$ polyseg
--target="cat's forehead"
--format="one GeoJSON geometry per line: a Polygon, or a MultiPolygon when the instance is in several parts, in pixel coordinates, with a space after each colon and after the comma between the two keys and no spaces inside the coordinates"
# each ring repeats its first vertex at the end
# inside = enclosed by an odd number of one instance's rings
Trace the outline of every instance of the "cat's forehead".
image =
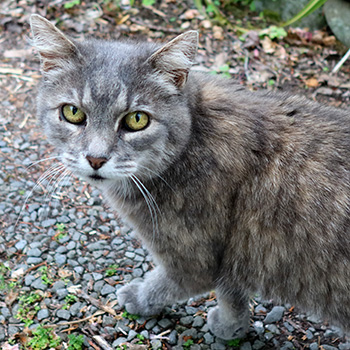
{"type": "Polygon", "coordinates": [[[93,69],[99,70],[104,68],[113,71],[118,71],[120,74],[120,67],[136,66],[144,63],[147,59],[158,48],[155,44],[144,42],[122,41],[87,40],[81,44],[80,49],[87,64],[93,69]]]}

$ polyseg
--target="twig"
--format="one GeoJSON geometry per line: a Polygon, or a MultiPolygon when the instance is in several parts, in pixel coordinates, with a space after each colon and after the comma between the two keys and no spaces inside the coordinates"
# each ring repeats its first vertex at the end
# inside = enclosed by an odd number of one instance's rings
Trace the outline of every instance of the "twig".
{"type": "Polygon", "coordinates": [[[85,322],[93,318],[101,315],[107,312],[100,310],[98,312],[97,310],[94,314],[89,316],[82,319],[77,320],[73,321],[65,322],[57,323],[59,324],[44,325],[43,328],[53,328],[70,325],[74,324],[78,324],[84,322],[85,322]]]}
{"type": "Polygon", "coordinates": [[[176,34],[180,34],[184,31],[181,30],[173,29],[174,28],[169,28],[158,26],[153,25],[149,24],[146,24],[140,21],[133,19],[131,19],[132,22],[143,26],[148,26],[146,27],[152,30],[159,31],[161,31],[176,34]]]}
{"type": "Polygon", "coordinates": [[[333,67],[332,73],[336,73],[342,66],[345,62],[350,56],[350,48],[347,52],[338,63],[334,68],[333,67]]]}
{"type": "Polygon", "coordinates": [[[113,350],[112,347],[110,347],[106,341],[100,336],[93,336],[93,340],[103,349],[106,350],[113,350]]]}
{"type": "Polygon", "coordinates": [[[114,316],[118,316],[116,312],[111,306],[105,305],[99,301],[99,300],[92,297],[83,291],[81,290],[77,290],[75,291],[71,291],[75,294],[83,298],[89,302],[93,305],[107,313],[108,313],[114,316]]]}

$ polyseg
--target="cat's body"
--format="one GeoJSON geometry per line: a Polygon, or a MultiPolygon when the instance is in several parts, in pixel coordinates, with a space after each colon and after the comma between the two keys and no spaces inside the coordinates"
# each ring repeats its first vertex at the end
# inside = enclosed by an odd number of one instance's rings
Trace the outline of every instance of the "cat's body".
{"type": "Polygon", "coordinates": [[[131,225],[153,255],[158,266],[141,282],[128,285],[119,290],[118,300],[129,312],[147,315],[157,313],[167,304],[215,288],[220,305],[208,313],[209,326],[216,335],[227,339],[243,335],[249,325],[248,298],[252,293],[260,292],[263,296],[294,304],[318,314],[350,331],[350,112],[323,106],[300,97],[263,92],[252,93],[231,81],[196,72],[188,72],[196,50],[196,35],[191,31],[160,49],[152,44],[144,45],[99,43],[73,44],[43,19],[35,15],[32,21],[34,41],[41,55],[44,79],[39,96],[38,110],[40,120],[51,142],[58,147],[68,168],[99,186],[110,203],[131,225]],[[85,112],[83,122],[69,122],[57,111],[63,105],[76,106],[85,112]],[[122,123],[135,111],[145,111],[149,117],[140,130],[132,131],[122,123]],[[60,45],[60,49],[49,47],[54,40],[60,45]]]}

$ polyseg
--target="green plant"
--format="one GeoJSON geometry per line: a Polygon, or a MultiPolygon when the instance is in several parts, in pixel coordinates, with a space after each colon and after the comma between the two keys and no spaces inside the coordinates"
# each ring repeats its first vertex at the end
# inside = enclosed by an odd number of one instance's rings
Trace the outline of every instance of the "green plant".
{"type": "Polygon", "coordinates": [[[231,78],[231,76],[229,72],[230,66],[227,64],[225,64],[219,67],[219,69],[220,73],[224,76],[228,78],[231,78]]]}
{"type": "Polygon", "coordinates": [[[24,305],[30,305],[35,303],[41,299],[41,297],[38,293],[32,292],[28,295],[24,295],[19,298],[19,301],[24,305]]]}
{"type": "Polygon", "coordinates": [[[215,75],[218,74],[219,74],[227,78],[231,78],[231,74],[229,72],[230,66],[227,64],[225,64],[221,66],[216,70],[211,71],[210,73],[215,75]]]}
{"type": "Polygon", "coordinates": [[[134,321],[140,318],[140,316],[139,315],[131,314],[126,311],[122,314],[122,317],[127,318],[132,321],[134,321]]]}
{"type": "Polygon", "coordinates": [[[25,325],[25,327],[29,327],[34,322],[33,319],[37,313],[40,309],[40,307],[38,303],[42,298],[39,294],[35,292],[32,292],[28,295],[22,295],[19,299],[20,308],[19,308],[17,313],[16,318],[20,319],[25,325]]]}
{"type": "Polygon", "coordinates": [[[249,6],[249,7],[251,11],[255,11],[256,9],[256,5],[254,0],[227,0],[229,1],[224,1],[225,5],[231,4],[245,6],[243,7],[249,6]]]}
{"type": "Polygon", "coordinates": [[[4,264],[0,263],[0,290],[3,290],[8,289],[9,285],[9,283],[7,281],[7,275],[10,269],[6,266],[4,264]]]}
{"type": "Polygon", "coordinates": [[[115,349],[117,350],[126,350],[127,348],[126,344],[122,344],[115,349]]]}
{"type": "Polygon", "coordinates": [[[66,228],[65,224],[61,223],[57,223],[59,224],[56,224],[56,235],[54,237],[55,240],[58,241],[66,236],[67,234],[65,230],[66,230],[66,228]]]}
{"type": "Polygon", "coordinates": [[[72,0],[70,1],[65,3],[64,6],[65,9],[69,9],[77,5],[80,5],[80,0],[72,0]]]}
{"type": "Polygon", "coordinates": [[[143,344],[143,342],[145,339],[145,337],[143,335],[139,334],[136,335],[136,337],[140,340],[136,343],[139,344],[143,344]]]}
{"type": "Polygon", "coordinates": [[[215,0],[211,1],[206,1],[206,7],[205,9],[207,13],[212,13],[217,14],[219,11],[218,7],[220,6],[220,1],[218,0],[215,0]]]}
{"type": "Polygon", "coordinates": [[[241,339],[231,339],[233,340],[229,340],[227,343],[228,346],[233,347],[239,347],[241,342],[241,339]]]}
{"type": "Polygon", "coordinates": [[[281,39],[287,36],[287,33],[283,27],[279,27],[272,25],[269,27],[259,31],[259,36],[267,36],[271,39],[275,39],[276,38],[281,39]]]}
{"type": "Polygon", "coordinates": [[[50,277],[49,279],[48,271],[48,267],[44,265],[39,268],[39,270],[41,273],[41,279],[43,283],[47,285],[51,285],[53,282],[53,281],[50,277]]]}
{"type": "Polygon", "coordinates": [[[32,332],[32,337],[27,341],[26,346],[28,346],[33,350],[43,350],[47,349],[56,348],[61,343],[61,339],[54,333],[52,329],[47,329],[41,326],[39,326],[34,330],[32,332]]]}
{"type": "Polygon", "coordinates": [[[309,15],[315,11],[323,5],[324,5],[327,0],[310,0],[302,10],[292,18],[286,22],[285,22],[280,25],[284,26],[288,26],[296,22],[309,15]]]}
{"type": "Polygon", "coordinates": [[[145,6],[152,6],[155,2],[155,0],[142,0],[142,5],[145,6]]]}
{"type": "Polygon", "coordinates": [[[77,300],[77,296],[73,294],[68,294],[65,298],[65,300],[66,304],[61,308],[64,309],[69,309],[70,305],[76,302],[77,300]]]}
{"type": "Polygon", "coordinates": [[[222,25],[228,24],[227,20],[226,19],[222,14],[219,8],[220,4],[220,0],[204,0],[204,4],[201,0],[194,0],[194,3],[198,10],[203,16],[208,17],[209,13],[213,19],[217,22],[222,25]]]}
{"type": "Polygon", "coordinates": [[[69,341],[67,350],[81,350],[84,342],[84,338],[83,335],[79,335],[77,336],[74,334],[69,334],[68,337],[69,341]]]}
{"type": "Polygon", "coordinates": [[[183,343],[183,347],[186,348],[190,348],[190,346],[194,344],[194,341],[192,339],[188,339],[187,341],[183,343]]]}
{"type": "Polygon", "coordinates": [[[110,277],[116,274],[117,272],[117,268],[118,270],[119,266],[120,265],[115,264],[111,265],[111,266],[107,268],[105,272],[106,276],[110,277]]]}
{"type": "Polygon", "coordinates": [[[60,231],[58,232],[63,233],[65,231],[66,227],[64,223],[57,223],[56,226],[57,231],[60,231]]]}

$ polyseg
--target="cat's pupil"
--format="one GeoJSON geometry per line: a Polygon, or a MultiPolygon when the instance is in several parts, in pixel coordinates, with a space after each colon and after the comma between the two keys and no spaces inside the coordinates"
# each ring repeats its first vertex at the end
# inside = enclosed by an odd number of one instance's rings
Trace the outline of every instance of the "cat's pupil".
{"type": "Polygon", "coordinates": [[[76,114],[78,110],[78,108],[74,106],[72,106],[71,110],[74,116],[76,114]]]}
{"type": "Polygon", "coordinates": [[[138,113],[135,115],[135,119],[137,123],[140,121],[141,117],[140,118],[140,113],[138,113]]]}

